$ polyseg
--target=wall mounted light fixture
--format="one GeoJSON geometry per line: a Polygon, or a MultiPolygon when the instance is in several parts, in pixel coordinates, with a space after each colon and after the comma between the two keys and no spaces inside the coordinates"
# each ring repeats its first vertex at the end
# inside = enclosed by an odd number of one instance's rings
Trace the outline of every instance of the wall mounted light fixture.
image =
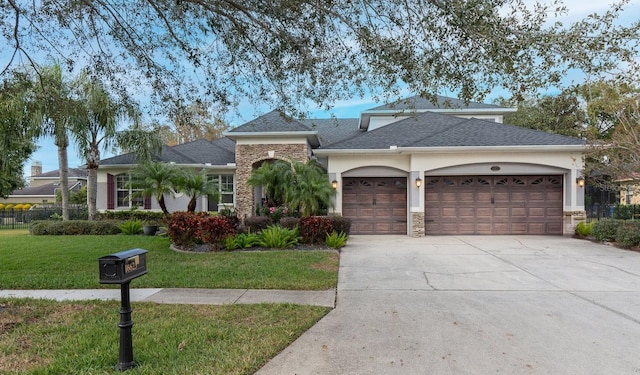
{"type": "Polygon", "coordinates": [[[577,186],[578,185],[580,187],[584,187],[585,185],[585,178],[581,176],[576,179],[577,186]]]}
{"type": "Polygon", "coordinates": [[[416,188],[417,186],[418,188],[421,187],[422,183],[422,179],[420,178],[416,178],[415,181],[416,188]]]}
{"type": "Polygon", "coordinates": [[[331,183],[331,185],[333,189],[337,189],[338,183],[336,180],[332,180],[331,183]]]}

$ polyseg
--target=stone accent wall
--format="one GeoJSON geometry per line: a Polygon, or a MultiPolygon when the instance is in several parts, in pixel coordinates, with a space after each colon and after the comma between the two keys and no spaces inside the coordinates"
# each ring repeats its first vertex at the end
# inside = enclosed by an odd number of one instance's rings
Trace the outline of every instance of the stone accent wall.
{"type": "Polygon", "coordinates": [[[411,212],[411,237],[421,237],[425,236],[425,216],[424,212],[411,212]]]}
{"type": "Polygon", "coordinates": [[[241,144],[236,146],[236,214],[243,222],[246,217],[255,216],[254,195],[254,190],[246,183],[251,174],[255,163],[265,160],[274,159],[278,159],[286,161],[294,160],[304,162],[308,161],[309,149],[308,144],[259,144],[245,145],[241,144]]]}
{"type": "Polygon", "coordinates": [[[565,211],[563,219],[563,235],[569,237],[573,236],[575,233],[575,228],[578,223],[586,221],[587,218],[586,211],[565,211]]]}

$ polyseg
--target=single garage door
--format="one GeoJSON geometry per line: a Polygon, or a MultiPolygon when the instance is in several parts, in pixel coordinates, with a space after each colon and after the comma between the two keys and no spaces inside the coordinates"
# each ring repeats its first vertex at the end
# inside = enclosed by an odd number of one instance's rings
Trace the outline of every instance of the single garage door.
{"type": "Polygon", "coordinates": [[[351,234],[407,234],[407,177],[371,178],[344,178],[343,180],[343,206],[342,211],[343,216],[352,219],[351,234]]]}
{"type": "Polygon", "coordinates": [[[427,234],[531,234],[558,235],[562,234],[563,190],[563,176],[427,176],[425,180],[425,230],[427,234]]]}

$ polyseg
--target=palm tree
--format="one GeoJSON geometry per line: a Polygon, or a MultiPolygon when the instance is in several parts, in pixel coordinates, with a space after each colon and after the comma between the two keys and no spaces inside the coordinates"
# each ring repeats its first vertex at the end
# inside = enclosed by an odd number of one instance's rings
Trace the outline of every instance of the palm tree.
{"type": "Polygon", "coordinates": [[[291,164],[281,160],[277,160],[274,162],[265,162],[258,168],[253,171],[247,182],[252,187],[262,186],[265,190],[266,199],[269,205],[275,206],[279,206],[285,203],[286,197],[286,187],[290,184],[292,173],[291,164]]]}
{"type": "Polygon", "coordinates": [[[197,173],[190,169],[184,171],[176,180],[176,189],[190,197],[187,210],[189,212],[195,212],[198,197],[205,195],[211,195],[217,202],[218,196],[218,186],[216,182],[208,179],[206,174],[202,173],[197,173]]]}
{"type": "Polygon", "coordinates": [[[150,161],[138,165],[132,172],[132,179],[131,186],[140,190],[139,194],[145,197],[155,196],[164,214],[169,214],[165,202],[164,195],[168,194],[175,197],[175,192],[176,180],[179,175],[179,170],[175,165],[154,161],[150,161]]]}
{"type": "Polygon", "coordinates": [[[310,160],[306,163],[295,161],[292,162],[292,180],[286,187],[286,204],[290,209],[297,210],[304,216],[310,216],[319,212],[320,208],[327,208],[331,203],[331,199],[335,193],[324,170],[315,160],[310,160]]]}
{"type": "Polygon", "coordinates": [[[69,219],[68,158],[67,149],[69,145],[69,131],[75,118],[73,114],[77,111],[77,103],[72,99],[68,83],[63,80],[61,69],[57,63],[52,66],[46,67],[37,72],[38,76],[34,91],[34,99],[38,104],[38,115],[42,125],[40,135],[53,137],[54,143],[58,149],[58,158],[60,185],[60,189],[62,197],[62,217],[64,221],[69,219]]]}
{"type": "Polygon", "coordinates": [[[85,72],[76,81],[74,85],[75,98],[80,103],[71,132],[78,147],[79,155],[85,160],[88,171],[87,199],[89,220],[93,220],[96,214],[97,174],[101,158],[100,151],[110,149],[116,142],[118,122],[128,117],[135,118],[135,114],[128,110],[131,106],[115,101],[100,82],[91,80],[85,72]]]}

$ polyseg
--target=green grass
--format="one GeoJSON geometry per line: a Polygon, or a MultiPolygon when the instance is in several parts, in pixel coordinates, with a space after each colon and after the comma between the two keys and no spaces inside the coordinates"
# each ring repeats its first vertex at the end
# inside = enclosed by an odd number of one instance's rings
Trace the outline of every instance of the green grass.
{"type": "Polygon", "coordinates": [[[147,257],[148,274],[131,281],[132,288],[156,287],[289,289],[294,290],[324,290],[336,287],[339,257],[335,252],[323,251],[253,251],[210,253],[183,253],[170,250],[168,238],[155,236],[31,236],[25,231],[0,231],[0,289],[50,289],[115,287],[98,284],[98,257],[129,249],[138,248],[148,250],[147,257]]]}
{"type": "MultiPolygon", "coordinates": [[[[131,374],[252,374],[326,314],[328,309],[320,307],[279,304],[265,305],[190,306],[184,305],[161,305],[149,303],[135,303],[133,307],[133,353],[137,367],[127,372],[131,374]]],[[[119,318],[119,302],[92,301],[68,303],[23,299],[0,299],[0,374],[117,374],[115,367],[118,363],[119,331],[117,325],[119,318]]]]}

